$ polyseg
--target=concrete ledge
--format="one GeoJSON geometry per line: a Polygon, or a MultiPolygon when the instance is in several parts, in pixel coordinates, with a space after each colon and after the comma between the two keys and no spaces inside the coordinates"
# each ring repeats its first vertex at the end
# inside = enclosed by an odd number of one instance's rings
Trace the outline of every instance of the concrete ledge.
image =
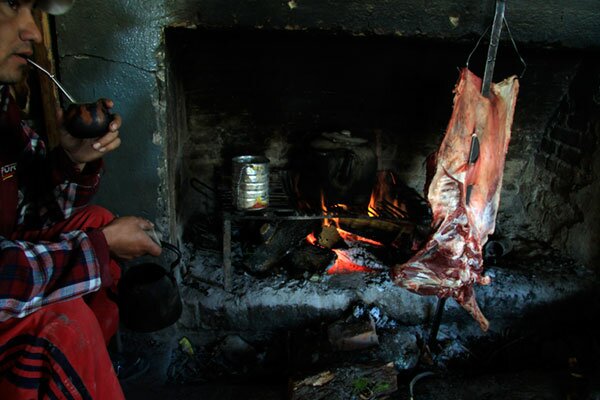
{"type": "MultiPolygon", "coordinates": [[[[252,332],[268,332],[293,329],[324,320],[334,320],[345,315],[354,303],[363,303],[376,306],[389,318],[393,319],[401,326],[417,326],[429,323],[438,299],[414,294],[393,284],[387,274],[360,274],[314,277],[308,280],[288,280],[283,274],[259,279],[238,271],[234,279],[234,293],[228,293],[220,288],[204,282],[221,282],[221,270],[196,265],[192,267],[188,282],[194,282],[195,288],[185,285],[181,287],[184,300],[184,312],[179,324],[180,331],[191,333],[198,330],[252,332]]],[[[476,287],[478,303],[491,324],[490,333],[502,331],[508,327],[523,322],[527,315],[550,308],[554,318],[567,317],[576,311],[562,305],[577,297],[589,298],[599,281],[594,273],[584,267],[569,261],[548,258],[509,267],[490,267],[486,273],[492,277],[492,284],[487,287],[476,287]]],[[[483,334],[474,320],[455,301],[451,300],[446,303],[444,322],[451,324],[468,335],[479,335],[483,334]]]]}

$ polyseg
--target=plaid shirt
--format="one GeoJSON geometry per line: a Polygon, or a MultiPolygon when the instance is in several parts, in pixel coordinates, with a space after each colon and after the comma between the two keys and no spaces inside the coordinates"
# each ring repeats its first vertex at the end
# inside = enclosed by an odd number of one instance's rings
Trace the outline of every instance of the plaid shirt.
{"type": "Polygon", "coordinates": [[[47,154],[45,138],[40,137],[20,119],[20,112],[11,95],[8,86],[0,86],[0,322],[13,317],[24,317],[45,305],[77,297],[98,290],[101,284],[101,266],[95,251],[92,235],[82,231],[73,231],[63,234],[54,242],[30,242],[17,240],[24,232],[46,228],[66,219],[81,208],[88,204],[98,187],[102,165],[102,160],[87,164],[85,174],[78,171],[60,146],[47,154]]]}

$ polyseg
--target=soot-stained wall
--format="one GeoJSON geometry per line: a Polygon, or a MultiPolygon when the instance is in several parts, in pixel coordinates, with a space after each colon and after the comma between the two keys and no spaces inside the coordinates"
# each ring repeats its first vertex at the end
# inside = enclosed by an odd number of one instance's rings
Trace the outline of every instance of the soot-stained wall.
{"type": "Polygon", "coordinates": [[[101,97],[111,98],[115,103],[114,111],[122,115],[123,123],[120,132],[122,140],[121,148],[105,157],[106,171],[97,201],[120,215],[134,214],[152,218],[157,217],[158,204],[157,200],[160,168],[164,165],[163,153],[161,145],[163,133],[158,126],[158,118],[161,113],[158,102],[158,82],[160,78],[159,56],[162,27],[165,23],[162,2],[152,1],[120,1],[100,2],[89,0],[78,0],[67,14],[56,18],[59,72],[64,84],[78,101],[92,101],[101,97]]]}

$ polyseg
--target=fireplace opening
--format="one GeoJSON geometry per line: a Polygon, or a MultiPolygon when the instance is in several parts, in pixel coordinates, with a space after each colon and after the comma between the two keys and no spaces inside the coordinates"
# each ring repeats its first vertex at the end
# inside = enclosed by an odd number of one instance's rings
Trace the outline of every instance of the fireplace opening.
{"type": "MultiPolygon", "coordinates": [[[[167,171],[164,184],[169,199],[170,233],[184,248],[188,260],[180,278],[185,311],[177,327],[179,335],[169,377],[175,382],[236,377],[248,381],[260,377],[295,378],[298,392],[310,385],[298,377],[317,379],[328,368],[334,368],[323,379],[346,376],[352,381],[361,378],[346,368],[374,362],[379,368],[365,372],[383,379],[394,371],[415,372],[429,356],[430,366],[458,365],[472,372],[485,365],[487,371],[511,371],[532,365],[562,368],[562,362],[591,363],[584,350],[563,341],[562,333],[580,336],[591,346],[597,339],[576,310],[597,309],[589,294],[595,282],[594,264],[598,259],[598,211],[592,206],[598,195],[599,72],[594,52],[539,48],[518,44],[527,65],[518,97],[495,232],[485,250],[485,265],[493,285],[475,289],[492,326],[486,337],[456,304],[447,303],[436,347],[426,350],[437,299],[413,294],[392,284],[388,268],[409,258],[427,238],[431,218],[424,193],[427,157],[438,149],[452,111],[453,89],[477,38],[449,41],[311,31],[166,28],[166,83],[161,94],[167,101],[167,171]],[[372,170],[367,199],[351,190],[349,195],[323,184],[323,174],[311,157],[311,142],[333,135],[344,135],[372,149],[376,166],[344,170],[346,179],[372,170]],[[257,211],[236,211],[232,203],[232,158],[241,155],[267,156],[270,166],[270,207],[257,211]],[[350,253],[366,267],[353,274],[327,274],[343,254],[350,253]],[[380,183],[395,196],[372,203],[380,183]],[[196,347],[199,357],[186,356],[183,343],[190,339],[196,347]],[[547,352],[555,339],[568,350],[547,352]],[[265,246],[274,231],[279,237],[276,247],[265,246]],[[353,246],[356,235],[374,242],[353,246]]],[[[501,43],[494,82],[523,71],[517,54],[510,43],[501,43]]],[[[486,46],[474,52],[469,68],[481,77],[486,46]]]]}
{"type": "MultiPolygon", "coordinates": [[[[458,77],[458,69],[464,65],[477,40],[455,42],[405,40],[401,38],[287,31],[235,30],[214,30],[171,28],[166,31],[167,60],[171,83],[167,95],[171,101],[170,159],[175,167],[167,184],[175,197],[173,204],[177,232],[181,233],[194,215],[210,214],[218,207],[219,195],[205,196],[188,183],[194,178],[216,189],[222,177],[231,174],[231,157],[244,154],[265,154],[273,171],[289,168],[311,157],[306,144],[318,135],[345,131],[364,140],[377,152],[377,169],[393,171],[403,183],[422,195],[425,178],[425,159],[439,147],[452,109],[453,89],[458,77]]],[[[598,80],[590,54],[565,50],[547,50],[523,47],[521,51],[528,65],[521,83],[505,174],[498,230],[526,252],[554,246],[564,250],[579,239],[569,229],[583,221],[582,208],[568,202],[576,190],[593,185],[593,159],[597,139],[591,110],[598,80]],[[552,210],[535,206],[537,201],[545,201],[552,210]]],[[[500,48],[494,76],[496,81],[523,71],[513,47],[505,44],[500,48]]],[[[470,69],[482,76],[485,46],[481,46],[471,57],[470,69]]],[[[587,264],[598,257],[592,249],[579,249],[579,259],[587,264]]],[[[320,192],[316,187],[310,197],[319,200],[320,192]]]]}

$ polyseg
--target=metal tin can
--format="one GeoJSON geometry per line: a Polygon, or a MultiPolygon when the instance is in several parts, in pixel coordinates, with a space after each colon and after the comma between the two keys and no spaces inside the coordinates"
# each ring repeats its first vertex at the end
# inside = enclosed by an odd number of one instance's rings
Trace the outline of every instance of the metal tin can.
{"type": "Polygon", "coordinates": [[[233,205],[239,210],[259,210],[268,207],[269,199],[269,162],[268,158],[261,156],[244,155],[232,158],[232,183],[233,205]]]}

